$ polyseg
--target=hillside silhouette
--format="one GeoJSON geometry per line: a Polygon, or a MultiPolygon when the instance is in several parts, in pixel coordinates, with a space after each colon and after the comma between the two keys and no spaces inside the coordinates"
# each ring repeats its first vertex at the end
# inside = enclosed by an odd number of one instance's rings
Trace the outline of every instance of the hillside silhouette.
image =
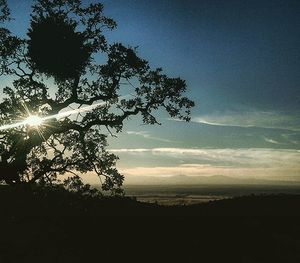
{"type": "Polygon", "coordinates": [[[2,186],[0,190],[0,197],[2,201],[1,223],[0,262],[87,262],[91,260],[129,261],[160,262],[194,262],[198,260],[208,262],[299,262],[300,254],[299,248],[300,220],[300,195],[275,195],[247,196],[195,205],[187,206],[165,206],[138,202],[134,198],[120,197],[92,197],[62,190],[18,188],[2,186]]]}

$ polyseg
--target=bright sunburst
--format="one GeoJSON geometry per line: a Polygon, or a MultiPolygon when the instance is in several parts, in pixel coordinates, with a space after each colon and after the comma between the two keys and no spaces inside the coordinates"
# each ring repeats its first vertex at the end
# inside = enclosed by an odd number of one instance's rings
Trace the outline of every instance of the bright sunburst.
{"type": "Polygon", "coordinates": [[[28,125],[32,127],[37,127],[41,125],[42,125],[43,121],[44,120],[40,117],[35,115],[30,115],[29,117],[25,119],[24,124],[28,125]]]}
{"type": "Polygon", "coordinates": [[[96,107],[105,105],[105,102],[101,102],[99,103],[80,108],[67,111],[61,112],[57,114],[41,117],[40,117],[36,115],[31,115],[29,111],[25,105],[26,109],[28,116],[28,117],[22,121],[16,122],[9,124],[7,124],[0,126],[0,131],[10,129],[17,128],[21,126],[28,125],[32,127],[36,127],[40,126],[45,122],[48,120],[52,119],[56,119],[58,120],[62,118],[68,117],[74,114],[84,113],[85,112],[90,111],[96,107]]]}

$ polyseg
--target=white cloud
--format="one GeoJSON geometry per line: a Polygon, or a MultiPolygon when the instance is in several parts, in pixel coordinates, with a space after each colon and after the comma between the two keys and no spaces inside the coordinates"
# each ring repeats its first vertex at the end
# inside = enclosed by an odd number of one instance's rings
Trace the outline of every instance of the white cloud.
{"type": "Polygon", "coordinates": [[[277,141],[270,138],[264,137],[264,139],[265,141],[270,143],[273,144],[281,144],[281,143],[277,141]]]}
{"type": "MultiPolygon", "coordinates": [[[[130,149],[124,148],[122,149],[112,149],[111,151],[117,154],[128,155],[124,163],[122,157],[118,163],[118,167],[121,173],[125,174],[125,179],[141,176],[153,176],[155,177],[181,175],[192,176],[206,176],[221,175],[239,178],[252,178],[263,179],[286,180],[295,180],[300,181],[300,150],[286,149],[253,148],[251,149],[227,149],[183,148],[154,148],[150,149],[144,148],[130,149]],[[161,161],[169,158],[168,162],[162,162],[153,166],[143,164],[134,166],[134,160],[140,158],[144,160],[150,157],[161,161]],[[131,167],[126,166],[130,162],[131,167]]],[[[92,172],[87,175],[83,175],[84,180],[90,183],[99,183],[98,177],[92,172]]]]}
{"type": "Polygon", "coordinates": [[[140,136],[147,139],[155,140],[165,142],[171,143],[169,142],[175,142],[164,138],[163,138],[152,136],[149,132],[145,131],[127,131],[127,134],[131,135],[140,136]]]}
{"type": "Polygon", "coordinates": [[[291,149],[282,149],[260,148],[238,149],[227,149],[183,148],[162,148],[142,149],[138,149],[112,149],[111,151],[116,153],[139,154],[151,154],[152,156],[156,156],[160,158],[167,157],[182,160],[188,163],[197,160],[201,164],[205,164],[217,166],[236,167],[244,167],[248,168],[255,167],[265,168],[280,167],[300,167],[300,151],[291,149]]]}
{"type": "Polygon", "coordinates": [[[123,174],[125,174],[125,178],[129,176],[149,176],[160,177],[164,176],[167,177],[176,175],[197,176],[207,176],[220,175],[233,177],[238,178],[250,178],[265,179],[288,180],[300,180],[299,171],[300,173],[300,167],[285,167],[263,168],[245,168],[227,167],[209,166],[205,165],[203,166],[196,164],[187,166],[170,166],[164,167],[160,166],[154,167],[142,167],[126,168],[120,169],[123,174]]]}
{"type": "Polygon", "coordinates": [[[132,154],[138,153],[142,153],[149,152],[149,149],[142,149],[144,148],[136,149],[130,149],[125,148],[121,149],[110,149],[111,152],[118,153],[134,153],[132,154]]]}
{"type": "Polygon", "coordinates": [[[225,118],[219,119],[221,118],[212,118],[212,116],[204,116],[202,117],[195,117],[191,119],[192,122],[204,124],[215,126],[221,126],[238,127],[242,127],[246,128],[253,127],[253,125],[239,124],[236,122],[229,121],[224,119],[225,118]]]}
{"type": "Polygon", "coordinates": [[[300,131],[300,125],[299,118],[295,114],[293,115],[288,113],[271,111],[259,111],[253,110],[251,111],[234,111],[218,112],[211,114],[197,116],[192,118],[191,121],[197,123],[216,126],[239,127],[246,128],[257,127],[257,128],[280,129],[298,131],[300,131]]]}
{"type": "Polygon", "coordinates": [[[290,143],[295,145],[299,145],[300,143],[300,139],[299,141],[300,135],[299,133],[285,133],[280,135],[282,136],[282,137],[290,143]]]}

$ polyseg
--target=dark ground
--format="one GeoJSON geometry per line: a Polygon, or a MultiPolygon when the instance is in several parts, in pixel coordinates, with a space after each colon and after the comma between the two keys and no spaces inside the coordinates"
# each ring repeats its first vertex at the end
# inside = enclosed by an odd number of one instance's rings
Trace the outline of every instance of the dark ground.
{"type": "Polygon", "coordinates": [[[1,217],[0,262],[125,262],[276,262],[300,262],[300,195],[284,195],[250,196],[231,199],[190,206],[164,207],[153,204],[140,203],[130,199],[119,199],[115,198],[100,200],[62,192],[50,192],[22,190],[2,187],[0,191],[1,209],[1,217]]]}

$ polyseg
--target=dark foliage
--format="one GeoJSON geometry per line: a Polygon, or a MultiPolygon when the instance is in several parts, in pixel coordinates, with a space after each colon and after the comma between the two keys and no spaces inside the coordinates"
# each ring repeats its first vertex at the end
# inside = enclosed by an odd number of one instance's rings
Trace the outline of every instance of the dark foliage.
{"type": "Polygon", "coordinates": [[[74,23],[68,22],[67,18],[54,14],[55,15],[33,19],[28,34],[29,38],[28,45],[28,56],[33,65],[36,70],[49,76],[54,76],[59,79],[63,79],[74,78],[82,73],[87,64],[91,54],[90,48],[85,45],[84,36],[80,32],[75,32],[76,24],[74,23]]]}
{"type": "Polygon", "coordinates": [[[154,113],[161,108],[171,116],[186,121],[190,121],[190,110],[195,104],[182,94],[187,90],[184,79],[167,77],[160,69],[151,69],[147,61],[139,57],[135,48],[125,46],[120,43],[106,43],[105,32],[116,27],[116,23],[111,19],[103,15],[103,5],[99,3],[95,4],[83,5],[80,0],[35,0],[32,8],[31,21],[28,31],[28,38],[23,39],[15,35],[5,27],[9,21],[9,12],[5,0],[0,1],[0,22],[4,25],[0,29],[0,74],[12,78],[12,83],[3,90],[6,97],[0,105],[0,125],[12,125],[9,129],[0,129],[0,179],[9,184],[27,182],[53,185],[57,180],[59,175],[95,172],[101,180],[103,190],[116,194],[122,194],[121,186],[124,178],[117,170],[115,166],[118,157],[107,151],[107,134],[122,132],[123,123],[132,116],[140,115],[144,124],[160,124],[154,113]],[[12,126],[16,122],[26,119],[30,115],[36,115],[45,120],[36,128],[29,125],[12,126]],[[82,108],[94,105],[87,114],[79,111],[75,115],[58,118],[50,117],[67,110],[82,108]],[[123,93],[124,86],[133,88],[127,95],[123,93]]]}
{"type": "Polygon", "coordinates": [[[7,4],[5,0],[0,0],[0,21],[2,22],[9,19],[10,12],[9,11],[7,4]]]}

